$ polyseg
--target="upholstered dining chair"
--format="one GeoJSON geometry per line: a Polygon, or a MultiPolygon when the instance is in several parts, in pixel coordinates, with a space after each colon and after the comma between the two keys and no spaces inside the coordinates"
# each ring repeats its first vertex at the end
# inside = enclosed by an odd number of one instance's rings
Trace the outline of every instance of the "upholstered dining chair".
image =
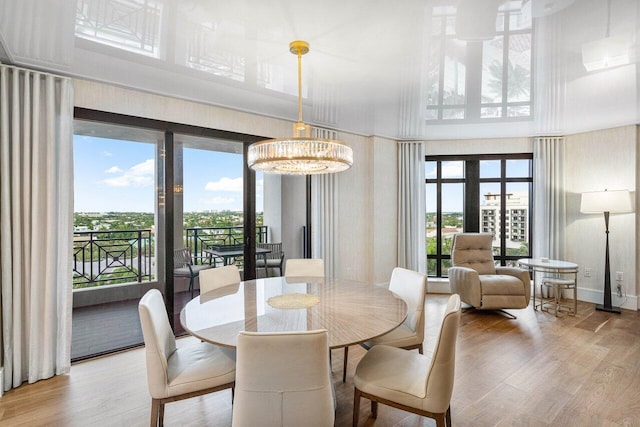
{"type": "Polygon", "coordinates": [[[368,351],[358,364],[354,378],[355,391],[354,398],[353,427],[358,425],[361,396],[371,400],[371,412],[374,420],[377,416],[377,407],[379,403],[435,419],[437,427],[451,426],[451,415],[450,404],[454,381],[456,342],[461,309],[459,296],[455,294],[450,297],[446,308],[439,335],[432,357],[385,345],[376,345],[368,351]]]}
{"type": "Polygon", "coordinates": [[[174,268],[173,273],[175,277],[189,277],[189,291],[193,298],[194,284],[195,278],[199,276],[200,272],[204,270],[213,268],[213,265],[207,264],[194,264],[194,259],[189,248],[182,248],[174,250],[174,268]]]}
{"type": "Polygon", "coordinates": [[[325,276],[323,259],[287,259],[285,263],[285,277],[323,277],[325,276]]]}
{"type": "Polygon", "coordinates": [[[453,267],[449,268],[448,273],[451,291],[460,295],[462,301],[478,309],[493,310],[499,311],[515,319],[513,314],[504,311],[503,309],[519,309],[526,308],[529,303],[531,291],[529,272],[521,268],[511,267],[495,266],[492,245],[493,235],[489,233],[461,233],[454,235],[451,253],[453,267]]]}
{"type": "MultiPolygon", "coordinates": [[[[404,322],[400,326],[386,334],[360,344],[368,350],[375,345],[383,344],[401,348],[408,350],[418,349],[419,354],[423,354],[424,328],[424,310],[427,282],[427,278],[425,274],[398,267],[393,270],[389,286],[389,290],[404,300],[407,305],[407,316],[404,322]]],[[[343,379],[344,383],[346,380],[346,371],[347,365],[348,347],[345,347],[343,379]]]]}
{"type": "Polygon", "coordinates": [[[201,295],[216,289],[241,282],[241,278],[239,270],[236,265],[227,265],[201,271],[199,280],[200,282],[200,293],[201,295]]]}
{"type": "Polygon", "coordinates": [[[237,341],[237,371],[232,423],[232,427],[261,427],[334,426],[335,404],[333,395],[329,359],[328,332],[324,330],[311,330],[313,331],[270,333],[240,332],[237,341]]]}
{"type": "Polygon", "coordinates": [[[282,276],[284,259],[285,254],[282,249],[282,243],[280,242],[278,243],[256,243],[256,246],[260,248],[268,249],[271,251],[266,254],[266,266],[264,257],[258,256],[256,260],[256,268],[265,268],[265,275],[268,276],[268,269],[278,269],[279,276],[282,276]]]}
{"type": "Polygon", "coordinates": [[[151,419],[150,426],[163,426],[164,407],[166,403],[189,398],[233,387],[235,379],[235,350],[227,349],[202,342],[186,347],[176,348],[175,338],[170,326],[162,295],[157,289],[150,289],[139,301],[139,313],[145,345],[148,390],[152,398],[151,419]]]}

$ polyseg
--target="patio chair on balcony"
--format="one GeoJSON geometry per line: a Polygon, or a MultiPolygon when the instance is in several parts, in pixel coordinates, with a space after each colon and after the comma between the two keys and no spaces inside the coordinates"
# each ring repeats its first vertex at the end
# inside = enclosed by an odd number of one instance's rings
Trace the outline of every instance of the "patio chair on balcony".
{"type": "Polygon", "coordinates": [[[282,242],[278,243],[255,243],[258,248],[270,249],[268,250],[272,251],[266,254],[266,266],[265,261],[261,256],[256,258],[256,268],[265,268],[265,276],[268,277],[269,268],[277,268],[279,271],[279,276],[282,276],[284,257],[284,253],[282,250],[282,242]]]}
{"type": "Polygon", "coordinates": [[[207,269],[213,268],[214,266],[210,264],[210,257],[209,260],[209,264],[194,264],[194,259],[189,248],[182,248],[174,250],[174,277],[189,277],[189,290],[193,298],[194,282],[195,278],[199,276],[200,271],[207,269]]]}

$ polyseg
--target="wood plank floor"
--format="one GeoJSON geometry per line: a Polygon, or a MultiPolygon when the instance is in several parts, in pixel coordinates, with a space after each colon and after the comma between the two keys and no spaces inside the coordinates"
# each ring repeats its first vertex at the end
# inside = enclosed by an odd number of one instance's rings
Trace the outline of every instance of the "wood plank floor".
{"type": "MultiPolygon", "coordinates": [[[[528,309],[510,311],[519,317],[513,321],[498,313],[471,310],[463,314],[458,340],[455,384],[452,401],[453,425],[461,426],[640,426],[640,313],[625,311],[620,315],[594,311],[593,304],[579,303],[577,316],[556,318],[551,314],[528,309]]],[[[70,375],[57,377],[8,391],[0,400],[0,426],[143,426],[149,423],[150,403],[147,390],[143,348],[73,364],[70,375]]],[[[167,405],[165,418],[166,426],[231,426],[231,394],[229,390],[167,405]]],[[[352,372],[365,351],[358,347],[350,347],[347,383],[341,383],[342,351],[333,351],[333,374],[338,400],[336,426],[351,426],[353,391],[352,372]]],[[[434,422],[381,405],[377,421],[369,418],[369,403],[363,399],[360,426],[435,426],[434,422]]],[[[432,352],[447,298],[443,295],[428,295],[426,305],[427,320],[425,354],[432,352]]],[[[179,345],[188,345],[194,338],[179,339],[179,345]]]]}

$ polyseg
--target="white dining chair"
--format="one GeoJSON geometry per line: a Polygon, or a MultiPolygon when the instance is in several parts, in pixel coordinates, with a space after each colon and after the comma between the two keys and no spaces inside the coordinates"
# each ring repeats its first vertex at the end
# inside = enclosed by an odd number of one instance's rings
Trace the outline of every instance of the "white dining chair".
{"type": "Polygon", "coordinates": [[[285,277],[325,277],[324,263],[323,259],[287,259],[285,262],[285,277]]]}
{"type": "Polygon", "coordinates": [[[164,407],[166,403],[189,398],[233,387],[236,373],[235,350],[218,347],[204,342],[176,349],[175,338],[170,326],[162,295],[157,289],[151,289],[141,299],[138,306],[145,346],[148,389],[152,399],[151,417],[150,426],[163,426],[164,407]]]}
{"type": "Polygon", "coordinates": [[[237,365],[232,427],[296,427],[300,426],[329,427],[334,426],[335,412],[335,404],[332,387],[329,358],[328,333],[325,329],[312,331],[272,333],[240,332],[237,341],[237,365]]]}
{"type": "Polygon", "coordinates": [[[386,345],[375,345],[358,363],[354,377],[354,400],[353,427],[358,425],[361,396],[371,400],[371,408],[372,418],[376,418],[379,403],[435,419],[437,427],[452,426],[450,404],[454,383],[456,341],[461,312],[459,295],[455,294],[450,297],[446,308],[437,342],[432,357],[386,345]]]}
{"type": "MultiPolygon", "coordinates": [[[[423,354],[424,329],[425,325],[424,308],[427,283],[427,276],[418,272],[398,267],[393,270],[390,281],[389,290],[404,300],[407,305],[407,316],[404,322],[399,326],[386,334],[360,344],[368,350],[375,345],[382,344],[388,345],[408,350],[418,349],[419,354],[423,354]]],[[[348,351],[348,347],[345,348],[343,375],[343,382],[346,382],[346,375],[348,351]]]]}
{"type": "Polygon", "coordinates": [[[228,265],[201,271],[200,274],[200,293],[204,294],[213,290],[230,285],[239,283],[241,280],[239,269],[234,265],[228,265]]]}

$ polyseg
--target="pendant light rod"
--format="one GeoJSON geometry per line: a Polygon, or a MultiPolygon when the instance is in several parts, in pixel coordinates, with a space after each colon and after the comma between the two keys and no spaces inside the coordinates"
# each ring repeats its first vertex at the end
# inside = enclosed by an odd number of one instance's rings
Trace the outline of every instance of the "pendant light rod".
{"type": "Polygon", "coordinates": [[[302,56],[309,52],[309,44],[305,41],[297,40],[290,43],[290,52],[297,55],[298,83],[298,127],[303,123],[302,102],[302,56]]]}
{"type": "Polygon", "coordinates": [[[299,49],[297,53],[298,71],[298,121],[303,123],[302,104],[302,54],[299,49]]]}

